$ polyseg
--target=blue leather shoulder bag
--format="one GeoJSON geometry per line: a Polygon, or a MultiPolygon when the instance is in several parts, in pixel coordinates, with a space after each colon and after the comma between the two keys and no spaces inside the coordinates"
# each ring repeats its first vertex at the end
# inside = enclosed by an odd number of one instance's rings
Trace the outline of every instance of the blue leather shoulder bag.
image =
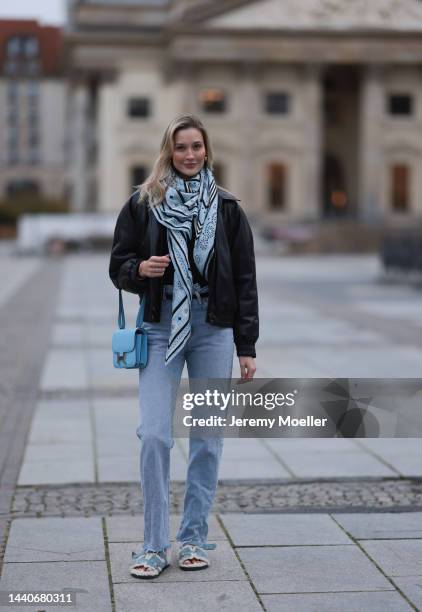
{"type": "Polygon", "coordinates": [[[142,297],[139,308],[135,328],[125,328],[125,318],[122,294],[122,290],[119,290],[119,312],[118,321],[119,329],[113,333],[112,340],[113,364],[115,368],[124,368],[128,369],[137,368],[144,368],[147,364],[147,336],[146,332],[142,327],[144,315],[145,296],[142,297]]]}

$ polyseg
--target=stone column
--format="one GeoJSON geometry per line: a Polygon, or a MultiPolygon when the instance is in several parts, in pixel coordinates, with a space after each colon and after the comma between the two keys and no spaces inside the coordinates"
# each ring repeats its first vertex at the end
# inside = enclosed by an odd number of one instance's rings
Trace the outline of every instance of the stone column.
{"type": "Polygon", "coordinates": [[[305,201],[301,203],[301,211],[294,211],[294,216],[311,220],[321,219],[322,204],[321,199],[321,187],[323,160],[324,151],[323,146],[323,87],[322,83],[323,73],[321,64],[313,64],[305,67],[303,91],[304,109],[306,114],[304,124],[305,151],[303,169],[303,178],[305,201]]]}
{"type": "Polygon", "coordinates": [[[78,82],[74,85],[71,95],[70,132],[69,137],[71,145],[71,171],[72,193],[71,206],[73,211],[83,212],[87,210],[88,206],[87,197],[88,199],[88,147],[87,139],[89,135],[88,110],[89,101],[88,90],[86,84],[82,82],[78,82]]]}
{"type": "Polygon", "coordinates": [[[259,76],[262,69],[261,65],[242,64],[237,70],[236,87],[238,91],[238,106],[236,114],[241,135],[242,150],[238,152],[239,158],[235,165],[237,172],[233,182],[233,189],[242,202],[242,206],[249,211],[256,214],[265,209],[265,202],[262,201],[259,174],[256,162],[256,152],[254,148],[254,143],[259,142],[257,119],[260,111],[259,106],[260,85],[259,76]]]}
{"type": "Polygon", "coordinates": [[[360,175],[359,190],[358,217],[363,221],[373,224],[383,217],[382,205],[380,199],[382,174],[381,135],[381,121],[384,111],[383,68],[378,66],[369,65],[364,68],[361,89],[360,112],[360,140],[359,171],[360,175]]]}

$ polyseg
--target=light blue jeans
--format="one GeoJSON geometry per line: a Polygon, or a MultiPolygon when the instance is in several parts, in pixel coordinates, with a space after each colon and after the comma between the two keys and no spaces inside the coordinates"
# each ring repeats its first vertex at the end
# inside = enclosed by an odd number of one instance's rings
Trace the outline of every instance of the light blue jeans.
{"type": "MultiPolygon", "coordinates": [[[[137,436],[141,440],[140,463],[140,473],[144,504],[144,551],[160,551],[170,547],[169,516],[170,474],[170,451],[174,444],[172,433],[172,419],[183,367],[186,361],[189,378],[231,378],[233,358],[233,329],[213,326],[205,322],[208,298],[192,299],[192,334],[183,350],[166,366],[164,361],[171,325],[171,297],[162,302],[161,319],[159,323],[143,323],[148,335],[148,363],[146,368],[139,371],[140,424],[137,430],[137,436]]],[[[189,442],[189,454],[183,516],[176,539],[182,543],[193,542],[199,544],[206,542],[208,531],[207,520],[214,498],[218,480],[218,471],[223,445],[223,437],[191,438],[189,442]]]]}

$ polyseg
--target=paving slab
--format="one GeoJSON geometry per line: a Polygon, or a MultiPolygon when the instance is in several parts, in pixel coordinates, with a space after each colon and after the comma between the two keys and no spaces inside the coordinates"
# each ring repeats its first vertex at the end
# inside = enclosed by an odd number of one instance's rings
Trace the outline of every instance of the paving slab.
{"type": "MultiPolygon", "coordinates": [[[[142,542],[143,538],[144,520],[143,516],[115,516],[106,518],[107,530],[108,538],[109,542],[142,542]]],[[[211,541],[225,541],[226,537],[216,517],[212,514],[208,520],[208,528],[209,526],[208,539],[211,541]]],[[[181,514],[170,514],[170,531],[172,541],[175,541],[175,537],[179,528],[182,516],[181,514]]]]}
{"type": "Polygon", "coordinates": [[[333,477],[390,477],[399,475],[394,470],[385,465],[379,460],[364,451],[334,451],[300,452],[285,450],[287,451],[276,452],[290,469],[296,477],[302,478],[333,477]]]}
{"type": "Polygon", "coordinates": [[[123,399],[117,398],[115,399],[97,399],[93,401],[93,407],[95,418],[96,446],[99,455],[110,456],[118,455],[131,456],[139,452],[139,440],[136,434],[136,430],[138,423],[138,403],[136,398],[127,398],[123,399]]]}
{"type": "Polygon", "coordinates": [[[139,454],[139,440],[133,430],[131,436],[124,435],[117,433],[113,436],[111,431],[106,435],[97,435],[96,440],[96,445],[97,455],[100,457],[110,457],[117,456],[131,458],[139,454]]]}
{"type": "Polygon", "coordinates": [[[242,459],[249,462],[256,460],[273,460],[274,457],[271,451],[260,439],[248,438],[239,439],[235,438],[230,438],[226,437],[224,441],[222,457],[223,460],[242,459]]]}
{"type": "Polygon", "coordinates": [[[324,452],[339,452],[343,453],[348,452],[356,452],[359,448],[353,439],[345,438],[269,438],[264,441],[265,445],[269,447],[277,453],[290,452],[311,452],[315,453],[324,452]]]}
{"type": "Polygon", "coordinates": [[[97,428],[97,434],[110,434],[110,430],[114,433],[128,433],[133,434],[133,427],[136,428],[139,418],[138,395],[138,390],[133,396],[121,398],[117,396],[112,398],[93,398],[92,403],[96,418],[97,428]],[[112,423],[113,429],[109,430],[112,423]]]}
{"type": "Polygon", "coordinates": [[[405,477],[422,477],[422,456],[411,453],[406,453],[389,455],[387,451],[383,455],[383,459],[389,463],[398,475],[405,477]]]}
{"type": "Polygon", "coordinates": [[[35,419],[30,430],[29,443],[34,444],[62,444],[70,443],[76,444],[80,443],[87,444],[92,444],[92,438],[91,425],[89,417],[89,411],[82,418],[75,415],[62,420],[62,414],[56,413],[50,421],[44,417],[40,418],[35,412],[35,419]]]}
{"type": "MultiPolygon", "coordinates": [[[[76,595],[76,606],[68,606],[74,612],[112,612],[106,561],[80,561],[78,562],[60,562],[38,563],[34,566],[23,563],[4,563],[0,584],[0,591],[47,591],[80,590],[76,595]]],[[[68,607],[52,605],[44,606],[37,605],[37,610],[44,609],[50,612],[62,612],[68,607]]],[[[13,606],[13,612],[27,612],[35,609],[34,606],[13,606]]]]}
{"type": "Polygon", "coordinates": [[[38,402],[28,438],[28,443],[19,475],[18,484],[22,485],[45,484],[62,484],[74,482],[94,482],[95,476],[93,449],[93,442],[89,402],[85,400],[48,400],[38,402]]]}
{"type": "MultiPolygon", "coordinates": [[[[191,583],[198,582],[205,583],[203,582],[223,581],[230,577],[230,580],[246,580],[246,577],[233,550],[228,542],[218,541],[216,551],[209,551],[210,567],[205,571],[200,571],[188,572],[180,570],[177,565],[178,544],[174,543],[172,547],[171,556],[171,567],[161,574],[158,578],[153,581],[156,583],[177,582],[186,582],[191,583]]],[[[139,582],[139,579],[131,576],[129,572],[132,551],[142,551],[142,546],[138,541],[130,543],[110,543],[109,547],[110,553],[112,577],[113,583],[134,582],[139,582]]]]}
{"type": "Polygon", "coordinates": [[[409,576],[407,577],[394,577],[393,581],[402,591],[409,600],[413,603],[417,610],[422,610],[422,576],[409,576]]]}
{"type": "Polygon", "coordinates": [[[301,349],[289,347],[288,351],[280,351],[280,345],[277,340],[277,346],[272,346],[267,344],[257,347],[258,352],[256,377],[264,378],[281,377],[286,378],[317,378],[326,376],[324,368],[318,360],[311,361],[308,357],[309,347],[301,349]]]}
{"type": "Polygon", "coordinates": [[[364,592],[346,593],[342,592],[336,593],[289,594],[263,595],[262,600],[268,612],[360,612],[364,611],[377,612],[407,612],[413,609],[398,592],[364,592]]]}
{"type": "Polygon", "coordinates": [[[101,518],[28,518],[13,520],[9,535],[5,557],[5,562],[31,562],[101,560],[105,559],[101,518]]]}
{"type": "Polygon", "coordinates": [[[360,441],[361,445],[383,459],[391,465],[400,475],[410,477],[422,477],[422,438],[381,438],[379,439],[364,439],[360,441]]]}
{"type": "Polygon", "coordinates": [[[347,592],[352,591],[394,590],[391,584],[368,559],[365,554],[353,546],[344,545],[332,546],[299,546],[248,548],[239,548],[238,552],[254,585],[259,593],[347,592]]]}
{"type": "Polygon", "coordinates": [[[76,458],[80,460],[89,461],[93,462],[93,450],[92,446],[85,443],[78,444],[70,442],[58,442],[60,443],[28,444],[25,451],[24,462],[30,463],[40,461],[55,461],[58,459],[72,461],[76,458]]]}
{"type": "Polygon", "coordinates": [[[80,347],[86,342],[85,328],[83,324],[79,323],[72,323],[68,322],[66,323],[57,323],[53,326],[50,341],[50,346],[57,347],[55,346],[72,348],[76,347],[80,347]]]}
{"type": "Polygon", "coordinates": [[[353,299],[374,298],[383,299],[385,304],[385,298],[392,299],[415,299],[415,291],[410,285],[377,284],[373,283],[371,284],[358,284],[349,286],[345,288],[345,293],[353,299]]]}
{"type": "MultiPolygon", "coordinates": [[[[317,366],[323,364],[325,376],[335,378],[396,378],[400,377],[407,378],[420,378],[420,351],[416,347],[389,343],[377,346],[348,346],[347,350],[333,351],[331,347],[320,346],[316,347],[308,346],[306,350],[308,361],[317,366]]],[[[280,377],[280,366],[278,370],[280,377]]],[[[301,378],[309,375],[302,375],[301,378]]]]}
{"type": "Polygon", "coordinates": [[[345,513],[333,514],[334,519],[348,531],[354,539],[389,539],[422,538],[422,512],[384,512],[377,513],[345,513]]]}
{"type": "Polygon", "coordinates": [[[31,427],[29,438],[29,443],[68,442],[78,443],[85,442],[92,443],[92,436],[90,416],[90,405],[88,400],[47,400],[38,403],[31,427]]]}
{"type": "Polygon", "coordinates": [[[245,461],[245,459],[235,459],[225,458],[223,453],[219,470],[219,481],[233,479],[237,480],[262,479],[283,479],[291,477],[291,473],[287,471],[285,467],[276,458],[272,457],[265,459],[255,459],[252,461],[245,461]]]}
{"type": "Polygon", "coordinates": [[[114,332],[117,327],[117,321],[114,320],[107,323],[101,322],[87,322],[84,331],[84,340],[87,346],[92,347],[103,347],[110,350],[112,333],[114,332]]]}
{"type": "Polygon", "coordinates": [[[274,328],[278,326],[276,341],[283,344],[293,344],[297,347],[302,344],[311,345],[336,346],[346,343],[349,345],[359,343],[365,344],[370,343],[381,343],[385,342],[385,338],[381,334],[371,331],[359,329],[347,322],[338,320],[326,319],[317,316],[304,320],[289,321],[289,326],[279,326],[279,314],[277,308],[271,317],[266,317],[263,334],[260,333],[260,341],[269,344],[274,344],[275,340],[274,335],[274,328]]]}
{"type": "MultiPolygon", "coordinates": [[[[114,584],[114,593],[116,605],[116,612],[140,612],[140,602],[142,602],[142,610],[148,610],[152,612],[160,610],[170,610],[174,612],[185,612],[190,608],[204,612],[213,612],[242,610],[242,612],[262,612],[262,608],[249,583],[230,580],[215,582],[211,581],[199,582],[194,581],[170,582],[157,584],[157,578],[153,581],[140,581],[136,584],[114,584]]],[[[200,574],[206,572],[190,572],[190,574],[200,574]]]]}
{"type": "Polygon", "coordinates": [[[1,256],[2,280],[2,290],[0,296],[0,306],[3,306],[26,282],[38,272],[44,262],[42,258],[21,259],[10,256],[5,257],[1,256]]]}
{"type": "Polygon", "coordinates": [[[375,315],[394,320],[412,321],[422,323],[422,318],[421,303],[414,299],[412,304],[401,300],[394,302],[386,303],[385,300],[381,301],[374,300],[368,301],[355,301],[355,307],[375,315]]]}
{"type": "Polygon", "coordinates": [[[422,576],[422,539],[414,540],[406,540],[369,540],[361,541],[361,545],[364,549],[378,564],[388,576],[422,576]]]}
{"type": "Polygon", "coordinates": [[[37,412],[47,418],[56,415],[59,411],[61,412],[60,419],[72,419],[75,417],[81,417],[85,415],[90,406],[91,402],[88,398],[58,398],[50,399],[48,398],[39,400],[37,403],[37,412]]]}
{"type": "Polygon", "coordinates": [[[87,389],[88,385],[88,366],[84,350],[71,348],[65,349],[51,349],[45,362],[40,385],[40,390],[49,392],[63,390],[87,389]]]}
{"type": "MultiPolygon", "coordinates": [[[[279,329],[281,320],[288,320],[290,324],[307,322],[312,324],[321,318],[316,309],[310,306],[306,306],[300,303],[294,304],[287,302],[277,301],[270,299],[266,299],[259,305],[260,315],[264,323],[272,319],[272,321],[278,325],[275,326],[279,329]]],[[[271,327],[274,333],[274,326],[271,327]]]]}
{"type": "Polygon", "coordinates": [[[422,461],[422,438],[417,437],[413,438],[378,438],[374,439],[370,438],[366,439],[360,439],[359,444],[380,455],[381,456],[390,455],[388,456],[400,455],[404,453],[410,454],[414,454],[421,457],[422,461]]]}
{"type": "MultiPolygon", "coordinates": [[[[110,325],[117,327],[117,320],[116,315],[111,307],[98,307],[87,310],[80,304],[72,304],[70,301],[59,306],[56,311],[56,321],[76,321],[84,323],[90,321],[94,323],[101,321],[110,325]]],[[[126,305],[125,307],[125,313],[126,311],[126,305]]]]}
{"type": "Polygon", "coordinates": [[[319,285],[319,281],[327,281],[335,284],[345,282],[346,277],[350,283],[366,283],[371,285],[378,280],[383,268],[378,256],[372,254],[368,255],[344,255],[336,253],[319,255],[311,254],[301,254],[296,256],[277,257],[273,256],[260,256],[257,262],[258,277],[261,281],[267,277],[268,281],[274,282],[274,275],[277,271],[280,279],[296,284],[306,281],[311,281],[319,285]]]}
{"type": "Polygon", "coordinates": [[[140,477],[139,460],[137,453],[130,457],[126,456],[99,456],[97,460],[98,481],[103,483],[110,482],[131,482],[138,481],[140,477]]]}
{"type": "Polygon", "coordinates": [[[354,544],[328,514],[284,514],[278,515],[258,514],[248,515],[236,513],[220,515],[222,520],[235,546],[239,546],[292,545],[307,545],[354,544]]]}
{"type": "Polygon", "coordinates": [[[21,468],[18,480],[18,485],[22,486],[27,485],[46,485],[95,482],[95,468],[92,460],[56,460],[54,462],[48,461],[25,462],[21,468]]]}

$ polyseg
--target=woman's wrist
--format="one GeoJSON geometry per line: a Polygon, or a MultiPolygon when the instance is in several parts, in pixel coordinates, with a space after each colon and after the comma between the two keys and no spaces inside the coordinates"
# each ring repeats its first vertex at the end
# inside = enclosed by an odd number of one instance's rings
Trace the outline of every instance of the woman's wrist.
{"type": "Polygon", "coordinates": [[[142,267],[141,267],[144,262],[142,261],[141,261],[138,266],[137,274],[139,278],[139,279],[144,280],[148,277],[142,273],[142,267]]]}

